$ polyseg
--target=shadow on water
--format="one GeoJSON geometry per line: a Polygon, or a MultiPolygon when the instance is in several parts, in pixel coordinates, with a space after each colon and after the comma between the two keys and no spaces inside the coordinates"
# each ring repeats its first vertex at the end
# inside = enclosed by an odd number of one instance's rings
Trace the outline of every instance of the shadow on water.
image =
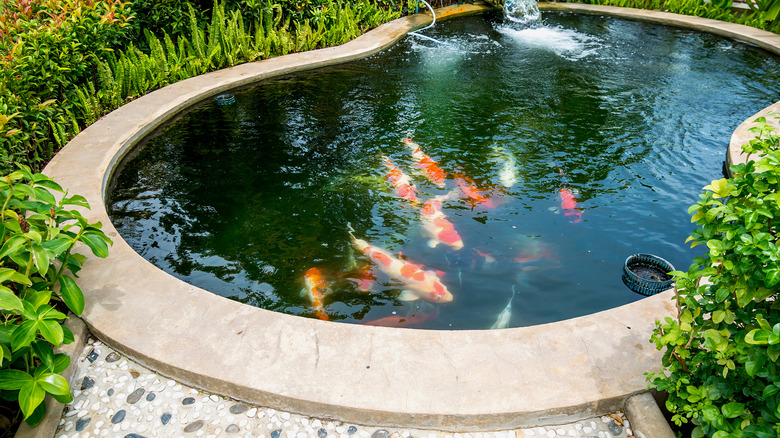
{"type": "Polygon", "coordinates": [[[780,96],[778,59],[756,54],[756,50],[717,37],[616,19],[548,13],[540,24],[520,26],[492,14],[449,21],[425,32],[448,45],[411,38],[366,60],[270,80],[236,93],[235,105],[200,105],[154,137],[117,174],[108,209],[118,230],[139,253],[169,273],[222,296],[267,309],[312,317],[316,312],[301,294],[304,273],[316,265],[330,285],[325,308],[330,319],[354,323],[374,321],[435,329],[486,329],[512,303],[508,326],[535,325],[590,313],[637,300],[619,281],[623,259],[635,252],[656,253],[683,269],[695,254],[683,244],[691,229],[687,209],[703,186],[717,177],[728,137],[741,121],[780,96]],[[446,305],[400,301],[405,284],[379,272],[369,281],[367,257],[352,248],[346,224],[354,226],[356,236],[410,263],[434,270],[456,299],[446,305]],[[463,240],[465,248],[430,247],[422,229],[420,207],[398,198],[387,181],[382,156],[386,156],[415,182],[421,202],[473,185],[474,193],[489,197],[490,207],[462,194],[448,198],[441,209],[463,240]],[[412,137],[449,177],[441,189],[418,173],[404,137],[412,137]]]}

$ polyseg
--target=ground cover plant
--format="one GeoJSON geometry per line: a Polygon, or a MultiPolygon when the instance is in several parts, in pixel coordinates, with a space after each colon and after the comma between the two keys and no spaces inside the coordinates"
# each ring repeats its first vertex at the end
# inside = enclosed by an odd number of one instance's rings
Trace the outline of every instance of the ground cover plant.
{"type": "Polygon", "coordinates": [[[0,290],[0,396],[6,409],[10,401],[11,410],[3,413],[19,422],[23,419],[33,425],[38,424],[45,414],[44,397],[48,394],[64,404],[71,401],[72,397],[68,383],[60,374],[68,367],[70,360],[67,355],[55,352],[56,347],[73,341],[73,334],[63,323],[69,311],[78,316],[83,312],[85,304],[84,297],[74,278],[85,259],[84,255],[73,252],[77,243],[82,242],[96,257],[107,257],[110,241],[100,229],[100,223],[89,223],[75,207],[90,208],[85,199],[77,195],[70,196],[55,182],[40,173],[33,173],[25,165],[0,179],[0,290]]]}
{"type": "Polygon", "coordinates": [[[687,272],[675,271],[678,316],[658,323],[652,338],[659,350],[664,350],[662,371],[648,375],[652,386],[669,394],[666,407],[672,415],[672,421],[679,426],[691,422],[694,426],[691,437],[751,437],[764,438],[780,436],[780,376],[778,372],[780,353],[780,306],[778,299],[780,280],[780,248],[777,243],[780,230],[780,136],[774,134],[765,118],[759,118],[753,130],[757,137],[744,146],[744,151],[757,161],[731,166],[732,178],[716,180],[706,187],[699,201],[688,210],[697,226],[689,239],[693,245],[706,245],[708,252],[694,260],[687,272]]]}

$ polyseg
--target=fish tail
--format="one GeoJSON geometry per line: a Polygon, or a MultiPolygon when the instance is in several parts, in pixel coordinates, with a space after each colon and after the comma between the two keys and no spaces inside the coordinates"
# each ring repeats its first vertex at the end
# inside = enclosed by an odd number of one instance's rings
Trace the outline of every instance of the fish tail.
{"type": "Polygon", "coordinates": [[[354,233],[355,231],[353,227],[352,227],[350,222],[347,222],[347,230],[351,237],[354,238],[355,238],[354,233]]]}

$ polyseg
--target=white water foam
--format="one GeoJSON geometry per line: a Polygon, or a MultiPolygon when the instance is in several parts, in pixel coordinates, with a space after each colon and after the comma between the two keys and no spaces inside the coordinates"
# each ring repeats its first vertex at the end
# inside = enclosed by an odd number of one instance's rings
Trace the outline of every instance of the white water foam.
{"type": "Polygon", "coordinates": [[[577,60],[597,53],[601,45],[597,38],[573,30],[560,27],[531,27],[519,29],[513,26],[502,25],[497,27],[497,31],[511,39],[515,43],[525,47],[550,50],[560,56],[570,60],[577,60]]]}

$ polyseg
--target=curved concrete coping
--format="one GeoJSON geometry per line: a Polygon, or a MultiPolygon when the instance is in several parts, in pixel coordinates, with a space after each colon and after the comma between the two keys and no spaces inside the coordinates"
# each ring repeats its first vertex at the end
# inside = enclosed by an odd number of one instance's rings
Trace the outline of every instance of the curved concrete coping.
{"type": "MultiPolygon", "coordinates": [[[[88,304],[82,316],[92,333],[116,349],[159,372],[208,391],[254,403],[317,417],[362,424],[468,431],[566,423],[621,408],[630,396],[647,388],[644,372],[660,369],[660,354],[648,341],[656,319],[675,314],[671,291],[600,313],[546,325],[490,331],[432,331],[361,326],[328,322],[271,312],[232,301],[183,282],[159,270],[134,252],[110,223],[105,207],[105,196],[112,173],[124,155],[154,129],[192,105],[227,90],[278,75],[361,58],[385,49],[410,31],[428,24],[431,18],[421,15],[395,20],[341,46],[245,64],[182,81],[149,94],[114,111],[80,133],[48,165],[44,172],[75,194],[85,195],[93,209],[85,214],[91,221],[100,221],[114,242],[109,259],[88,258],[79,280],[88,304]]],[[[731,36],[753,42],[754,29],[692,17],[577,4],[545,4],[542,8],[615,15],[701,29],[704,20],[708,30],[727,27],[731,36]]],[[[490,7],[466,5],[440,9],[438,19],[484,11],[490,7]]]]}

